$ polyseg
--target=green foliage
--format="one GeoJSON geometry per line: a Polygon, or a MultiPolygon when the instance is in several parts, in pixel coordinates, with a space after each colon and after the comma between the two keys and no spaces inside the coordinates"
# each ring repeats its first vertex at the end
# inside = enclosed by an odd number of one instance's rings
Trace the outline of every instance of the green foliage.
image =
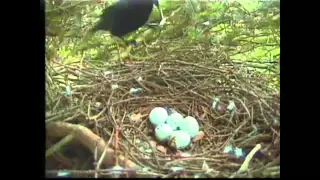
{"type": "MultiPolygon", "coordinates": [[[[261,63],[261,61],[279,61],[280,47],[280,11],[278,2],[271,3],[251,0],[239,0],[227,3],[189,0],[179,1],[161,0],[160,3],[166,17],[168,17],[167,23],[162,29],[161,38],[165,40],[184,38],[191,42],[197,42],[216,47],[222,51],[226,51],[231,59],[242,62],[249,62],[261,63]]],[[[47,1],[46,10],[47,25],[46,27],[48,36],[46,40],[47,58],[48,62],[58,57],[64,63],[71,63],[83,59],[99,61],[107,61],[118,55],[117,47],[114,40],[105,32],[100,32],[87,37],[87,30],[92,27],[109,1],[105,4],[92,1],[88,2],[84,1],[68,1],[61,4],[56,4],[57,1],[47,1]]],[[[152,37],[145,32],[146,28],[144,27],[138,31],[127,36],[126,39],[135,39],[143,36],[147,42],[149,37],[152,41],[159,36],[159,28],[155,28],[152,37]]],[[[270,73],[269,69],[273,69],[273,73],[277,72],[274,64],[267,64],[257,67],[251,67],[249,63],[248,69],[253,69],[255,73],[265,74],[270,73]]],[[[157,22],[160,19],[158,10],[155,8],[149,20],[157,22]]],[[[275,79],[276,80],[270,84],[279,83],[279,80],[275,79]]],[[[141,52],[133,50],[133,53],[139,54],[141,52]]]]}

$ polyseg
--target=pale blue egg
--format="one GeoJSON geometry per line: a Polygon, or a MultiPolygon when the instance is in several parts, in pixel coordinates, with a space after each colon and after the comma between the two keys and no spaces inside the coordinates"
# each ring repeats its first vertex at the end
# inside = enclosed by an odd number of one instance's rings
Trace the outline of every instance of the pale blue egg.
{"type": "Polygon", "coordinates": [[[156,138],[160,141],[164,141],[169,139],[169,138],[173,132],[173,130],[171,126],[167,124],[162,124],[158,125],[155,129],[155,134],[156,138]]]}
{"type": "Polygon", "coordinates": [[[195,118],[190,116],[185,117],[182,121],[182,122],[179,127],[180,127],[180,130],[187,132],[191,137],[192,138],[193,138],[198,135],[199,131],[199,124],[195,118]]]}
{"type": "Polygon", "coordinates": [[[180,124],[181,124],[183,120],[183,116],[179,113],[174,113],[170,115],[169,115],[166,121],[166,125],[167,124],[171,126],[173,130],[177,130],[180,126],[180,124]]]}
{"type": "Polygon", "coordinates": [[[170,137],[169,143],[171,147],[172,146],[177,149],[183,149],[187,147],[188,147],[191,142],[191,138],[189,134],[183,131],[179,130],[175,131],[173,131],[170,137]]]}
{"type": "Polygon", "coordinates": [[[152,125],[157,126],[161,124],[165,123],[166,119],[167,121],[168,115],[168,114],[165,108],[159,107],[155,107],[157,108],[152,109],[149,115],[149,119],[152,125]]]}

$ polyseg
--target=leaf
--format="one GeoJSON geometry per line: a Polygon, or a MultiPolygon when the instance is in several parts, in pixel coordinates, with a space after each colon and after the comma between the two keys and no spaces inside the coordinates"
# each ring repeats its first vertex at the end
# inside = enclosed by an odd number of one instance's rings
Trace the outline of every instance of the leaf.
{"type": "Polygon", "coordinates": [[[135,144],[140,144],[141,142],[141,140],[140,139],[136,139],[135,142],[135,144]]]}
{"type": "Polygon", "coordinates": [[[149,142],[152,148],[156,148],[157,146],[157,142],[152,140],[150,141],[149,142]]]}
{"type": "Polygon", "coordinates": [[[203,178],[203,174],[202,173],[198,173],[194,175],[194,178],[203,178]]]}
{"type": "Polygon", "coordinates": [[[94,106],[97,108],[101,108],[102,109],[103,108],[103,104],[100,102],[95,102],[94,106]]]}
{"type": "Polygon", "coordinates": [[[130,57],[127,61],[127,62],[129,65],[133,65],[134,64],[131,58],[130,57]]]}
{"type": "Polygon", "coordinates": [[[148,167],[143,167],[142,172],[148,172],[152,171],[152,168],[148,167]]]}
{"type": "Polygon", "coordinates": [[[138,114],[133,114],[129,116],[129,118],[130,120],[135,122],[140,121],[143,116],[141,113],[136,113],[138,114]]]}
{"type": "Polygon", "coordinates": [[[142,152],[144,152],[144,147],[139,147],[139,151],[142,152]]]}
{"type": "Polygon", "coordinates": [[[161,145],[157,145],[156,148],[156,149],[164,154],[168,153],[167,152],[167,148],[165,148],[165,147],[161,145]]]}
{"type": "Polygon", "coordinates": [[[204,173],[209,173],[215,170],[213,170],[213,169],[209,167],[209,165],[205,162],[207,161],[203,161],[202,170],[206,172],[204,173]]]}
{"type": "Polygon", "coordinates": [[[147,149],[143,151],[146,153],[152,153],[154,151],[151,149],[147,149]]]}
{"type": "Polygon", "coordinates": [[[202,138],[206,135],[205,134],[203,131],[199,131],[197,135],[192,141],[192,142],[196,142],[202,139],[204,139],[202,138]]]}
{"type": "Polygon", "coordinates": [[[204,121],[204,120],[207,115],[207,113],[205,112],[198,118],[203,121],[204,121]]]}
{"type": "Polygon", "coordinates": [[[182,157],[191,157],[191,154],[189,153],[185,153],[183,152],[179,155],[182,157]]]}
{"type": "Polygon", "coordinates": [[[196,117],[200,117],[199,114],[200,113],[196,110],[194,113],[196,117]]]}
{"type": "Polygon", "coordinates": [[[112,90],[115,90],[119,88],[119,85],[115,84],[112,84],[111,87],[112,90]]]}
{"type": "Polygon", "coordinates": [[[205,162],[207,161],[203,161],[202,170],[205,171],[209,170],[210,169],[207,163],[205,162]]]}

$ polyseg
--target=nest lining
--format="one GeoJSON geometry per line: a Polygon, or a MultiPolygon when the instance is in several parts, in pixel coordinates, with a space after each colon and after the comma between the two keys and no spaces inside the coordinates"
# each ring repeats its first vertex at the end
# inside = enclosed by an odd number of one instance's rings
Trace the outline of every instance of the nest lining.
{"type": "MultiPolygon", "coordinates": [[[[279,99],[274,91],[261,85],[272,77],[256,77],[248,78],[241,73],[241,69],[226,60],[222,59],[215,61],[203,61],[196,59],[194,54],[189,56],[195,59],[176,60],[186,58],[187,54],[171,56],[156,57],[163,60],[148,62],[136,62],[132,64],[110,66],[101,71],[87,69],[81,70],[71,66],[64,66],[67,73],[74,74],[81,78],[74,84],[72,97],[61,96],[59,103],[54,104],[56,109],[63,108],[67,106],[76,106],[68,112],[69,116],[64,113],[48,113],[47,119],[51,119],[48,126],[57,128],[56,120],[64,119],[65,123],[78,124],[89,128],[99,141],[105,141],[100,146],[100,152],[96,155],[100,157],[109,139],[114,136],[112,132],[117,127],[121,127],[120,148],[120,165],[132,168],[137,170],[136,175],[147,177],[164,177],[175,176],[169,169],[173,167],[181,167],[185,168],[183,176],[192,177],[198,173],[203,173],[205,177],[278,177],[280,170],[280,126],[279,99]],[[175,157],[175,155],[166,155],[154,149],[152,154],[142,153],[134,142],[137,138],[148,142],[154,138],[149,134],[150,128],[148,120],[148,114],[155,106],[170,106],[185,115],[190,115],[195,117],[199,120],[201,129],[205,134],[203,139],[195,143],[187,151],[193,156],[188,158],[175,157]],[[246,174],[235,174],[243,163],[243,159],[238,159],[222,153],[223,149],[228,144],[244,149],[248,154],[258,143],[263,148],[254,156],[246,174]],[[223,110],[223,112],[212,109],[213,97],[219,97],[226,106],[231,99],[236,103],[236,110],[232,115],[223,110]],[[134,122],[126,115],[140,112],[143,116],[140,121],[134,122]],[[137,95],[130,95],[129,90],[135,87],[139,87],[144,90],[137,95]],[[206,173],[203,167],[204,160],[212,170],[206,173]],[[152,172],[141,172],[141,167],[150,167],[152,172]],[[119,88],[114,90],[110,89],[112,84],[118,84],[119,88]],[[92,120],[87,120],[98,113],[102,115],[92,120]],[[98,101],[103,107],[93,107],[98,101]],[[90,113],[86,112],[90,103],[90,113]],[[126,158],[131,160],[128,166],[126,158]]],[[[104,161],[109,165],[115,163],[115,158],[110,158],[114,153],[115,144],[111,142],[108,146],[109,157],[104,161]]],[[[103,173],[107,170],[97,170],[75,171],[86,177],[91,174],[103,173]]],[[[79,142],[90,149],[94,155],[95,149],[93,143],[83,141],[79,142]]],[[[58,133],[51,133],[51,136],[67,136],[58,133]]]]}

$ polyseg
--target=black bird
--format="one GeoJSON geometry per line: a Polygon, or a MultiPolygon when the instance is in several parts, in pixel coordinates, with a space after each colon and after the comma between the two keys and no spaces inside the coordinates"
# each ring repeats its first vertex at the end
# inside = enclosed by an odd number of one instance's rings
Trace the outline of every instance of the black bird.
{"type": "Polygon", "coordinates": [[[118,0],[116,3],[106,8],[103,13],[100,17],[100,19],[96,25],[89,32],[93,33],[100,30],[106,31],[110,31],[111,34],[118,37],[122,39],[123,36],[136,30],[142,26],[146,23],[153,9],[153,5],[156,5],[159,11],[161,16],[161,20],[163,20],[163,14],[159,4],[158,0],[118,0]]]}

